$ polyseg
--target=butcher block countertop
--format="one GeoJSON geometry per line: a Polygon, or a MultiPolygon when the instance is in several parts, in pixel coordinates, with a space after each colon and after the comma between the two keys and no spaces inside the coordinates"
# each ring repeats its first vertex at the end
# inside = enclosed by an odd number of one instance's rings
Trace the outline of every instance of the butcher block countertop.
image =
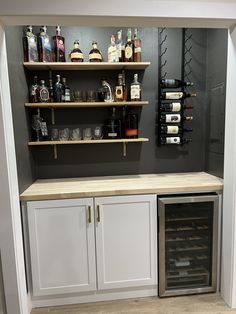
{"type": "Polygon", "coordinates": [[[117,176],[72,178],[56,179],[45,179],[37,180],[20,195],[20,199],[24,201],[62,199],[79,198],[101,196],[123,195],[144,194],[162,194],[208,192],[219,192],[223,190],[223,180],[219,178],[204,172],[190,172],[186,173],[176,173],[154,174],[131,175],[117,176]]]}

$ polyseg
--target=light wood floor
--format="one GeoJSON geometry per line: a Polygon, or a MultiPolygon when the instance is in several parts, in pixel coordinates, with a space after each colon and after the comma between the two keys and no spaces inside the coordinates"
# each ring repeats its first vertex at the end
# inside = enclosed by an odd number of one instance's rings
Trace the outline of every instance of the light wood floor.
{"type": "Polygon", "coordinates": [[[210,314],[208,313],[215,314],[236,313],[236,310],[231,310],[217,294],[205,294],[201,295],[180,297],[174,297],[162,299],[155,297],[121,300],[105,302],[99,302],[95,303],[74,305],[54,307],[34,309],[31,314],[89,314],[95,313],[98,314],[111,314],[115,313],[130,314],[147,314],[151,313],[160,314],[210,314]]]}

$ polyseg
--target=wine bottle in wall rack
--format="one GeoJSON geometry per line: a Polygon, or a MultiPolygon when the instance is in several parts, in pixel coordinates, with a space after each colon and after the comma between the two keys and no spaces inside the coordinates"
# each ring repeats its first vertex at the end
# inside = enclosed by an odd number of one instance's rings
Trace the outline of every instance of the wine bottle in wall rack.
{"type": "Polygon", "coordinates": [[[162,92],[161,95],[161,99],[168,100],[180,100],[190,97],[195,97],[197,96],[196,93],[188,93],[181,91],[176,92],[178,91],[174,92],[162,92]]]}
{"type": "Polygon", "coordinates": [[[182,105],[181,102],[174,102],[170,103],[162,104],[160,106],[160,110],[164,112],[180,112],[182,108],[184,110],[189,109],[193,109],[193,106],[188,104],[186,105],[182,105]]]}
{"type": "Polygon", "coordinates": [[[182,128],[181,126],[175,125],[168,125],[162,124],[160,127],[160,133],[163,134],[168,134],[166,135],[175,134],[181,134],[185,132],[191,132],[194,130],[191,128],[182,128]]]}
{"type": "Polygon", "coordinates": [[[64,62],[66,61],[65,56],[65,39],[61,34],[61,30],[60,26],[57,26],[56,29],[56,34],[57,35],[53,36],[54,48],[54,54],[55,62],[64,62]]]}
{"type": "Polygon", "coordinates": [[[164,114],[162,113],[160,117],[160,122],[167,123],[178,123],[182,121],[182,120],[189,121],[193,120],[193,116],[183,116],[180,114],[164,114]]]}
{"type": "Polygon", "coordinates": [[[184,138],[180,136],[175,136],[177,137],[161,137],[160,140],[160,144],[164,145],[167,144],[167,145],[170,144],[184,144],[188,143],[192,141],[192,139],[190,139],[184,138]]]}
{"type": "Polygon", "coordinates": [[[193,83],[180,80],[176,79],[161,79],[160,86],[163,88],[178,88],[187,86],[191,86],[195,85],[193,83]]]}

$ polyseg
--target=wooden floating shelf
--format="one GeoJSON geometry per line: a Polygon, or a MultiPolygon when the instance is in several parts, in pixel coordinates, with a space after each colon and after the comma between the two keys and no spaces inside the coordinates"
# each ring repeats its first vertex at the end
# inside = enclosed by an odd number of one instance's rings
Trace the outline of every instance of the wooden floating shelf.
{"type": "Polygon", "coordinates": [[[127,70],[125,69],[134,70],[144,70],[152,63],[148,62],[119,62],[115,63],[103,62],[24,62],[23,64],[27,69],[32,70],[127,70]]]}
{"type": "Polygon", "coordinates": [[[129,101],[125,102],[76,102],[50,103],[25,103],[25,107],[36,108],[85,108],[104,107],[114,107],[131,106],[135,107],[136,106],[143,106],[148,104],[150,102],[146,101],[129,101]]]}
{"type": "Polygon", "coordinates": [[[28,142],[28,145],[31,146],[36,146],[55,145],[68,145],[73,144],[71,145],[80,144],[99,144],[118,143],[132,143],[143,142],[147,142],[150,140],[147,138],[138,138],[134,139],[110,139],[92,140],[80,140],[76,141],[72,140],[64,141],[36,141],[28,142]]]}

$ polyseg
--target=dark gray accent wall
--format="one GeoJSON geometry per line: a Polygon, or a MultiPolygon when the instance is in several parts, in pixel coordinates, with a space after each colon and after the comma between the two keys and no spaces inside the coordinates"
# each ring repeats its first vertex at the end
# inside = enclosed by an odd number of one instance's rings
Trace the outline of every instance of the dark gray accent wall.
{"type": "MultiPolygon", "coordinates": [[[[81,176],[114,175],[148,173],[199,171],[205,171],[206,144],[205,131],[207,121],[206,117],[207,111],[206,83],[207,51],[207,31],[203,29],[194,29],[190,30],[192,34],[191,42],[192,48],[191,52],[192,60],[190,66],[191,72],[188,77],[196,85],[188,91],[197,92],[197,98],[185,101],[194,105],[194,111],[185,114],[193,114],[194,118],[193,122],[186,122],[186,127],[193,127],[194,131],[190,136],[194,142],[184,146],[171,145],[165,146],[157,146],[158,85],[158,71],[159,67],[158,48],[158,28],[144,28],[139,30],[142,41],[143,61],[151,61],[151,66],[144,71],[138,71],[139,79],[142,84],[142,91],[143,99],[149,101],[149,105],[131,110],[139,114],[139,137],[147,137],[151,140],[147,143],[132,143],[127,146],[127,157],[122,157],[122,144],[74,145],[58,146],[58,160],[53,159],[53,148],[47,146],[27,148],[28,133],[26,115],[23,105],[28,93],[28,89],[25,79],[22,64],[23,59],[21,41],[21,31],[9,28],[7,35],[12,93],[14,94],[13,109],[17,150],[23,147],[24,155],[23,160],[18,153],[18,168],[25,183],[30,181],[30,164],[32,169],[36,168],[36,178],[76,177],[81,176]],[[19,43],[20,51],[12,51],[12,36],[18,37],[13,40],[19,43]],[[16,83],[19,77],[14,74],[17,68],[22,82],[16,83]],[[19,84],[17,91],[13,90],[14,84],[19,84]],[[24,160],[28,160],[26,172],[22,169],[26,166],[24,160]],[[15,68],[10,63],[16,62],[15,68]]],[[[97,40],[99,48],[102,52],[105,60],[107,60],[107,48],[109,44],[111,34],[118,31],[114,28],[62,27],[62,33],[66,40],[66,52],[68,56],[75,39],[79,39],[81,48],[87,62],[92,40],[97,40]]],[[[56,124],[60,127],[67,126],[71,128],[101,125],[110,114],[110,109],[98,108],[89,109],[56,109],[56,124]]],[[[57,74],[67,77],[68,83],[72,90],[96,90],[100,85],[100,78],[105,75],[114,88],[119,71],[53,71],[53,78],[57,74]]],[[[168,78],[181,78],[182,29],[166,29],[167,39],[166,44],[168,48],[165,58],[167,62],[165,70],[168,78]]],[[[40,111],[50,125],[51,121],[50,110],[46,109],[40,111]]],[[[134,71],[126,71],[126,79],[128,87],[132,81],[134,71]]],[[[36,75],[48,81],[48,71],[38,71],[36,75]]],[[[26,70],[27,81],[31,82],[35,72],[26,70]]],[[[121,117],[123,109],[119,108],[116,115],[121,117]]],[[[50,26],[49,34],[53,35],[55,31],[50,26]]],[[[123,28],[125,34],[127,29],[123,28]]]]}
{"type": "Polygon", "coordinates": [[[223,177],[224,155],[224,139],[225,117],[225,102],[226,80],[227,58],[227,30],[219,29],[212,29],[207,31],[207,96],[208,94],[207,105],[208,110],[207,115],[207,125],[206,156],[206,170],[210,173],[218,176],[223,177]]]}
{"type": "Polygon", "coordinates": [[[6,39],[8,63],[11,97],[13,118],[17,164],[19,187],[20,192],[24,191],[36,178],[36,166],[31,153],[28,148],[27,141],[28,143],[29,133],[28,126],[29,124],[27,111],[25,111],[24,104],[28,98],[28,86],[23,66],[22,64],[23,60],[22,37],[22,27],[6,27],[6,39]]]}

